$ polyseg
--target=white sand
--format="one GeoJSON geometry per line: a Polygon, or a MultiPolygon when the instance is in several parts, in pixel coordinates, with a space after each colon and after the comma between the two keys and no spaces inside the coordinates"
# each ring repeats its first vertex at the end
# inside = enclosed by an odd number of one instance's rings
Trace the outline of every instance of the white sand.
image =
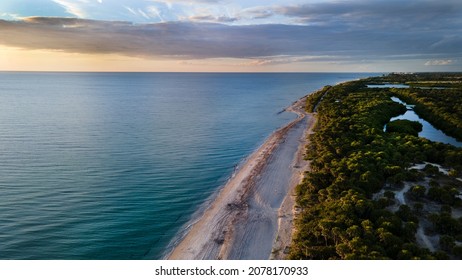
{"type": "Polygon", "coordinates": [[[233,177],[229,180],[204,214],[169,255],[169,259],[261,259],[280,258],[284,256],[283,252],[290,242],[292,233],[293,207],[294,199],[292,195],[294,187],[301,181],[301,176],[309,166],[303,159],[306,134],[308,130],[314,123],[312,118],[304,112],[305,97],[291,105],[288,110],[298,114],[298,118],[282,128],[274,132],[260,148],[251,155],[233,177]],[[274,242],[276,254],[271,255],[274,242]]]}

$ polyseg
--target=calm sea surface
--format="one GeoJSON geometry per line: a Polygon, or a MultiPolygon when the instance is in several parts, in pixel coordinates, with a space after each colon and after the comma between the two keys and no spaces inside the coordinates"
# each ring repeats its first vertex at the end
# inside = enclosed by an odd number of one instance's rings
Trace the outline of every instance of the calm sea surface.
{"type": "Polygon", "coordinates": [[[292,114],[278,112],[307,93],[325,85],[372,75],[356,73],[326,74],[198,74],[148,73],[0,73],[0,259],[137,259],[161,257],[167,246],[201,206],[231,175],[235,166],[260,145],[271,132],[294,118],[292,114]]]}

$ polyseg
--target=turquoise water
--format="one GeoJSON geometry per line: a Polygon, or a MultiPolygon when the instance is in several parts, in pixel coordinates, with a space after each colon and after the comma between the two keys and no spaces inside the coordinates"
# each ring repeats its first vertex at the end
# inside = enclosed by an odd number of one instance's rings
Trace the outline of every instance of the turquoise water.
{"type": "Polygon", "coordinates": [[[160,258],[168,245],[188,223],[192,216],[225,181],[232,174],[234,167],[262,143],[271,132],[294,118],[291,113],[277,113],[302,96],[325,85],[372,75],[351,73],[271,74],[80,73],[0,73],[0,259],[131,259],[160,258]]]}

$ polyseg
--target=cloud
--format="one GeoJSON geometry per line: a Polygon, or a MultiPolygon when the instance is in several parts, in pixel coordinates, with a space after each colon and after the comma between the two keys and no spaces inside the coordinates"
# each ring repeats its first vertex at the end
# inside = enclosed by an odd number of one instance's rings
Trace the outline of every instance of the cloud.
{"type": "Polygon", "coordinates": [[[215,4],[217,3],[224,2],[224,0],[151,0],[151,2],[155,2],[172,3],[190,3],[188,4],[199,3],[215,4]]]}
{"type": "Polygon", "coordinates": [[[272,17],[275,13],[275,12],[272,8],[268,7],[251,7],[253,8],[244,9],[246,10],[242,11],[242,14],[251,19],[264,19],[272,17]]]}
{"type": "Polygon", "coordinates": [[[253,36],[265,36],[266,30],[253,30],[246,27],[235,27],[219,24],[206,23],[174,22],[151,24],[134,24],[127,22],[100,21],[71,18],[56,18],[30,17],[20,21],[0,21],[0,44],[19,47],[27,49],[44,49],[80,53],[114,53],[131,56],[203,58],[230,57],[243,57],[265,55],[277,53],[264,43],[253,40],[253,36]]]}
{"type": "Polygon", "coordinates": [[[207,22],[226,23],[230,23],[238,21],[240,19],[237,17],[230,17],[222,15],[221,16],[205,15],[202,15],[198,16],[192,16],[187,19],[190,21],[207,22]]]}
{"type": "MultiPolygon", "coordinates": [[[[161,12],[156,6],[149,6],[148,8],[147,6],[147,10],[149,14],[160,19],[163,23],[164,22],[164,18],[162,17],[161,12]]],[[[144,14],[146,13],[143,13],[140,9],[140,13],[144,14]]]]}
{"type": "Polygon", "coordinates": [[[432,43],[431,48],[439,50],[445,50],[445,49],[449,50],[462,46],[462,36],[457,33],[455,34],[445,35],[439,40],[433,44],[432,43]]]}
{"type": "MultiPolygon", "coordinates": [[[[80,53],[116,53],[129,56],[172,57],[179,56],[187,58],[253,58],[284,55],[293,56],[330,56],[335,55],[359,57],[392,55],[413,56],[417,53],[435,60],[434,53],[439,50],[434,45],[440,38],[440,34],[409,34],[405,32],[394,34],[378,34],[371,32],[345,30],[341,32],[325,28],[295,25],[258,25],[234,26],[212,23],[172,22],[149,24],[134,24],[127,22],[102,21],[67,18],[30,17],[19,21],[0,21],[0,44],[31,49],[48,49],[80,53]]],[[[444,47],[446,58],[448,53],[460,55],[461,47],[455,44],[452,48],[444,47]]]]}
{"type": "Polygon", "coordinates": [[[396,0],[382,1],[384,0],[356,0],[354,1],[337,1],[321,2],[299,5],[283,6],[273,7],[273,13],[289,17],[297,18],[301,22],[309,24],[343,24],[350,27],[361,28],[379,27],[380,28],[394,28],[398,27],[403,28],[419,28],[418,24],[423,24],[423,28],[430,26],[448,27],[447,23],[462,22],[460,15],[462,11],[462,3],[458,0],[448,0],[444,1],[436,0],[410,0],[406,1],[396,0]]]}
{"type": "Polygon", "coordinates": [[[335,56],[324,55],[316,56],[286,56],[278,56],[264,57],[253,59],[240,64],[246,66],[252,66],[273,65],[286,64],[299,63],[308,62],[329,61],[338,61],[336,62],[345,61],[349,61],[350,59],[349,57],[335,56]]]}
{"type": "Polygon", "coordinates": [[[425,65],[426,66],[441,66],[453,64],[454,61],[450,59],[446,59],[448,60],[431,60],[426,62],[425,65]]]}
{"type": "Polygon", "coordinates": [[[82,18],[86,17],[86,15],[87,15],[81,5],[85,3],[85,1],[79,0],[75,1],[63,0],[54,0],[52,1],[62,6],[69,14],[82,18]]]}
{"type": "Polygon", "coordinates": [[[157,1],[141,0],[61,0],[51,0],[56,4],[57,4],[69,14],[74,17],[85,19],[112,20],[126,20],[136,22],[157,22],[166,20],[177,20],[177,15],[173,13],[165,12],[169,10],[166,5],[170,3],[160,0],[157,1]]]}
{"type": "MultiPolygon", "coordinates": [[[[214,58],[237,58],[250,59],[256,65],[287,63],[294,63],[302,61],[376,61],[385,58],[398,61],[407,60],[422,60],[430,65],[437,65],[435,61],[460,61],[462,55],[462,16],[462,1],[443,1],[418,0],[400,1],[357,0],[346,2],[323,2],[302,5],[263,7],[244,10],[233,17],[208,13],[189,17],[184,21],[168,21],[160,23],[135,24],[123,21],[103,21],[68,18],[31,17],[16,21],[0,21],[0,44],[28,49],[44,49],[80,53],[113,53],[127,56],[188,59],[214,58]],[[249,15],[255,17],[285,17],[294,20],[295,24],[238,24],[242,18],[249,15]]],[[[150,18],[163,17],[163,11],[157,9],[144,9],[143,13],[150,18]]],[[[124,12],[128,14],[140,14],[139,7],[124,6],[124,12]]]]}
{"type": "Polygon", "coordinates": [[[1,18],[15,20],[19,20],[23,17],[21,15],[13,13],[2,13],[0,14],[1,18]]]}

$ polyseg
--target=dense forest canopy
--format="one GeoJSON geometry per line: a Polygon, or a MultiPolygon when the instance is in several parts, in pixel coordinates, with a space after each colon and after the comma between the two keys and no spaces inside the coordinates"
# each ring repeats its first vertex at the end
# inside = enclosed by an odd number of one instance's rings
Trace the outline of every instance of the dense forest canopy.
{"type": "Polygon", "coordinates": [[[383,127],[394,117],[404,113],[407,107],[391,100],[391,96],[397,96],[412,104],[416,104],[416,112],[447,133],[461,139],[462,133],[462,74],[395,74],[345,83],[331,87],[326,87],[307,98],[307,112],[316,111],[317,123],[315,133],[310,136],[310,144],[307,148],[307,158],[310,162],[311,170],[297,189],[297,201],[300,212],[296,221],[296,232],[290,254],[291,259],[431,259],[462,258],[462,230],[461,205],[462,149],[418,137],[417,133],[421,128],[421,124],[407,121],[390,123],[392,128],[384,132],[383,127]],[[412,87],[407,89],[385,88],[368,88],[366,84],[395,83],[434,84],[436,80],[452,86],[447,89],[418,88],[412,87]],[[445,174],[439,171],[438,165],[450,171],[445,174]],[[430,245],[422,247],[422,241],[431,240],[430,245]],[[413,166],[426,166],[419,169],[413,166]]]}

